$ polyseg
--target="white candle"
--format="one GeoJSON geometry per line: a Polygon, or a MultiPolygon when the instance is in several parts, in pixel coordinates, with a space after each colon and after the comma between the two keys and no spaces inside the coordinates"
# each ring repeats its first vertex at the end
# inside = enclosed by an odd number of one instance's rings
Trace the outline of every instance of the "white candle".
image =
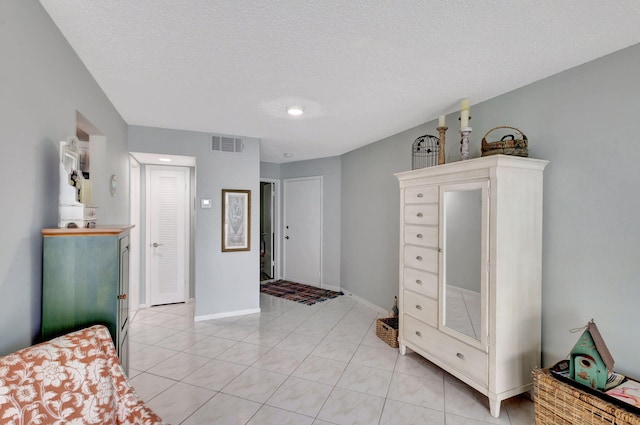
{"type": "Polygon", "coordinates": [[[470,107],[469,100],[465,99],[461,101],[461,128],[464,128],[469,126],[469,117],[470,107]]]}
{"type": "Polygon", "coordinates": [[[445,115],[439,115],[438,123],[438,127],[444,127],[445,125],[445,115]]]}
{"type": "Polygon", "coordinates": [[[461,113],[461,128],[465,128],[468,127],[469,123],[469,110],[462,110],[461,113]]]}

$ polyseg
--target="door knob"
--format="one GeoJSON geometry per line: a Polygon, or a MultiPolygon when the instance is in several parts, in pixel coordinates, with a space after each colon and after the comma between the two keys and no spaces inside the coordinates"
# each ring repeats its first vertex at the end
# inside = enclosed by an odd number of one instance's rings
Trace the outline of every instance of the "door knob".
{"type": "Polygon", "coordinates": [[[290,236],[285,236],[285,240],[286,238],[288,241],[289,237],[290,236]]]}
{"type": "Polygon", "coordinates": [[[152,246],[155,247],[163,246],[163,244],[159,243],[155,242],[157,243],[153,243],[152,246]]]}
{"type": "Polygon", "coordinates": [[[126,300],[127,298],[127,297],[126,293],[119,295],[116,297],[120,300],[126,300]]]}

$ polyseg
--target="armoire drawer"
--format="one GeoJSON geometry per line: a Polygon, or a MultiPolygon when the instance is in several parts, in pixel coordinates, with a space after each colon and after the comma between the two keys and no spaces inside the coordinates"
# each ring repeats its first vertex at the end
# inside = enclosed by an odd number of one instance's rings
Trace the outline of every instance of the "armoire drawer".
{"type": "Polygon", "coordinates": [[[404,226],[404,243],[436,248],[438,247],[438,228],[435,226],[404,226]]]}
{"type": "Polygon", "coordinates": [[[403,260],[405,265],[416,269],[437,273],[438,269],[438,253],[437,249],[420,247],[409,245],[405,245],[404,250],[404,256],[403,260]]]}
{"type": "Polygon", "coordinates": [[[405,189],[404,196],[404,201],[406,204],[423,203],[437,203],[438,201],[439,191],[438,186],[421,186],[419,187],[410,187],[405,189]]]}
{"type": "Polygon", "coordinates": [[[436,226],[438,223],[438,204],[422,204],[420,205],[405,205],[404,216],[404,220],[405,224],[430,225],[436,226]]]}
{"type": "Polygon", "coordinates": [[[463,374],[470,377],[476,382],[484,386],[488,386],[488,354],[484,352],[459,341],[439,331],[438,329],[425,324],[407,314],[403,314],[403,337],[425,351],[431,354],[438,359],[450,365],[463,374]]]}
{"type": "Polygon", "coordinates": [[[427,296],[436,299],[438,298],[438,279],[437,274],[435,274],[406,267],[403,270],[403,285],[405,289],[409,289],[413,291],[427,296]]]}
{"type": "Polygon", "coordinates": [[[405,314],[409,314],[414,317],[427,324],[433,326],[437,326],[438,312],[438,305],[437,300],[406,290],[403,293],[403,299],[402,310],[405,314]]]}

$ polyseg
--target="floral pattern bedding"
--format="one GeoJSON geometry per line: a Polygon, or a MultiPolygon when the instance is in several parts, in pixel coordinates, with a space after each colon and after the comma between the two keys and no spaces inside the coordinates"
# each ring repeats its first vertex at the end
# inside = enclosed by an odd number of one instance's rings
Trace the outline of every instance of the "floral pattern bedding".
{"type": "Polygon", "coordinates": [[[97,325],[92,327],[56,338],[51,341],[32,346],[0,358],[0,423],[13,425],[32,424],[146,424],[163,424],[162,420],[156,415],[139,399],[130,385],[118,360],[112,340],[106,327],[97,325]]]}

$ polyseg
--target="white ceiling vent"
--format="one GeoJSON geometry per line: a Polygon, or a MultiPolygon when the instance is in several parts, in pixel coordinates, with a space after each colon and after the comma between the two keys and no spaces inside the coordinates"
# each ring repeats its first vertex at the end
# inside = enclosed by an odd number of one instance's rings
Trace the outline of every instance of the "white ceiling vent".
{"type": "Polygon", "coordinates": [[[214,135],[212,138],[212,151],[229,152],[234,152],[238,153],[243,152],[244,145],[243,144],[243,139],[239,137],[229,136],[225,136],[214,135]]]}

